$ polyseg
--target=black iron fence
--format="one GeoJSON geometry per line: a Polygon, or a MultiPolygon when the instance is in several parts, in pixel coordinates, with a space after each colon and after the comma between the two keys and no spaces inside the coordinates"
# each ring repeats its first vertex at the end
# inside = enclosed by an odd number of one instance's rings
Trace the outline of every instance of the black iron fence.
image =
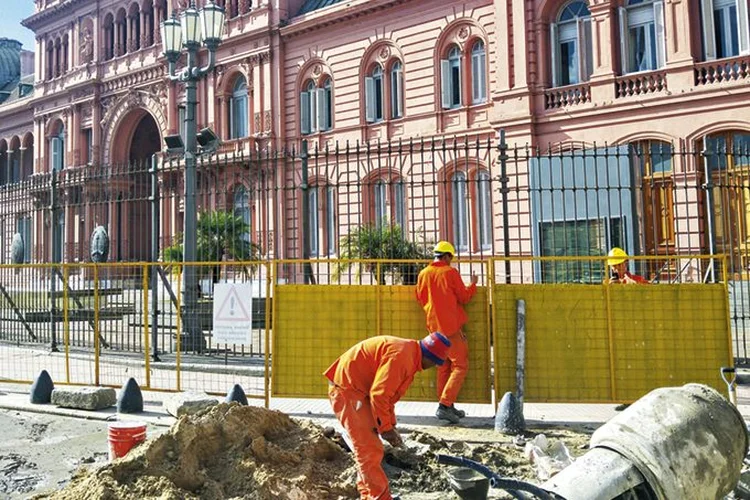
{"type": "MultiPolygon", "coordinates": [[[[171,265],[182,260],[182,242],[185,237],[196,238],[199,261],[276,261],[272,278],[281,283],[389,282],[411,284],[435,241],[451,240],[461,260],[481,261],[496,256],[588,257],[603,255],[618,246],[629,254],[655,257],[630,262],[630,270],[656,283],[729,281],[731,316],[738,362],[749,360],[744,338],[750,327],[750,159],[748,134],[728,134],[706,138],[691,149],[649,139],[625,145],[537,147],[507,145],[501,140],[457,138],[368,144],[341,143],[322,149],[303,145],[245,155],[227,152],[200,159],[197,170],[196,201],[200,213],[196,235],[183,235],[183,171],[180,159],[155,158],[153,164],[69,168],[52,174],[37,174],[25,182],[0,188],[1,262],[10,263],[12,236],[17,233],[24,244],[23,262],[90,262],[91,234],[101,225],[110,237],[109,262],[162,262],[160,269],[169,274],[171,265]],[[380,276],[347,260],[390,259],[409,261],[380,267],[380,276]],[[728,276],[713,259],[673,259],[670,255],[727,255],[728,276]]],[[[607,277],[601,260],[539,261],[504,272],[507,282],[568,283],[599,283],[607,277]]],[[[213,283],[244,273],[252,279],[264,279],[261,271],[238,266],[228,272],[209,265],[201,275],[201,292],[210,295],[213,283]]],[[[137,271],[130,270],[122,276],[110,276],[122,288],[141,283],[137,271]]]]}

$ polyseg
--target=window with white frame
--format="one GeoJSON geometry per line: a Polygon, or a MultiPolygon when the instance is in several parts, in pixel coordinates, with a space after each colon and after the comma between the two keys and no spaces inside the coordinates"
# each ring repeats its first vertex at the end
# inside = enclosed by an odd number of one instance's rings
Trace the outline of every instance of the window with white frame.
{"type": "Polygon", "coordinates": [[[750,53],[750,31],[748,15],[748,0],[701,0],[701,12],[704,56],[706,60],[734,57],[750,53]]]}
{"type": "Polygon", "coordinates": [[[629,0],[628,5],[619,9],[621,52],[621,60],[623,73],[655,70],[664,67],[666,60],[666,44],[663,1],[635,0],[629,0]]]}
{"type": "Polygon", "coordinates": [[[451,176],[452,226],[452,236],[453,242],[457,250],[461,252],[467,252],[469,249],[469,221],[468,198],[468,186],[466,173],[462,171],[457,171],[451,176]]]}
{"type": "Polygon", "coordinates": [[[475,208],[477,215],[478,242],[480,250],[489,250],[492,246],[492,215],[490,177],[489,171],[481,170],[477,175],[477,195],[475,204],[475,208]]]}
{"type": "Polygon", "coordinates": [[[330,130],[332,127],[332,82],[330,78],[325,78],[319,87],[311,79],[306,83],[300,95],[300,122],[302,134],[308,134],[330,130]]]}
{"type": "Polygon", "coordinates": [[[403,68],[400,61],[395,61],[392,65],[390,71],[390,85],[391,119],[397,119],[403,117],[403,104],[404,100],[403,91],[403,68]]]}
{"type": "Polygon", "coordinates": [[[472,104],[480,104],[486,102],[487,98],[486,69],[486,56],[485,45],[482,40],[476,40],[472,46],[471,55],[472,83],[472,104]]]}
{"type": "Polygon", "coordinates": [[[379,122],[383,120],[384,115],[383,111],[384,105],[384,77],[382,67],[377,63],[369,74],[365,79],[365,91],[366,121],[369,123],[379,122]]]}
{"type": "Polygon", "coordinates": [[[458,46],[454,46],[448,51],[447,58],[441,61],[442,105],[443,109],[451,109],[460,107],[462,103],[461,95],[462,91],[461,80],[461,55],[458,46]]]}
{"type": "MultiPolygon", "coordinates": [[[[240,218],[245,225],[245,226],[249,231],[251,228],[251,217],[250,196],[248,191],[244,186],[240,185],[235,188],[234,193],[233,207],[235,217],[240,218]]],[[[250,232],[244,232],[241,236],[243,240],[250,242],[250,232]]]]}
{"type": "Polygon", "coordinates": [[[318,190],[316,186],[307,191],[308,201],[308,232],[307,236],[309,245],[310,256],[314,257],[320,255],[319,240],[319,215],[318,190]]]}
{"type": "Polygon", "coordinates": [[[311,257],[336,254],[336,191],[333,185],[312,186],[307,194],[309,202],[309,229],[308,238],[311,257]]]}
{"type": "Polygon", "coordinates": [[[64,127],[61,126],[60,130],[55,136],[51,137],[49,142],[50,158],[50,171],[62,171],[65,166],[65,132],[64,127]]]}
{"type": "Polygon", "coordinates": [[[230,129],[231,139],[243,138],[248,136],[248,125],[249,121],[248,116],[248,88],[246,80],[244,76],[240,75],[237,79],[234,85],[231,99],[230,100],[230,129]]]}
{"type": "Polygon", "coordinates": [[[574,85],[588,80],[591,74],[593,66],[592,33],[590,12],[585,2],[581,1],[573,1],[565,6],[560,12],[557,21],[550,25],[552,83],[553,87],[574,85]]]}

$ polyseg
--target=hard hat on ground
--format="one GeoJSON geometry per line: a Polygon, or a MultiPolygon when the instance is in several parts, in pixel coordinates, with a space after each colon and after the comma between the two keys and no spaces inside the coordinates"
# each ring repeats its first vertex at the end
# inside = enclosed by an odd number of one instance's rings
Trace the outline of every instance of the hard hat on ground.
{"type": "Polygon", "coordinates": [[[434,363],[439,366],[443,364],[447,356],[451,343],[449,339],[440,333],[435,332],[428,335],[419,342],[423,356],[427,358],[434,363]]]}
{"type": "Polygon", "coordinates": [[[450,242],[446,241],[439,241],[435,246],[433,251],[435,255],[439,255],[448,254],[454,255],[456,254],[454,246],[450,242]]]}
{"type": "Polygon", "coordinates": [[[626,261],[629,257],[627,253],[622,249],[618,247],[614,247],[609,252],[607,261],[608,265],[613,266],[618,265],[626,261]]]}

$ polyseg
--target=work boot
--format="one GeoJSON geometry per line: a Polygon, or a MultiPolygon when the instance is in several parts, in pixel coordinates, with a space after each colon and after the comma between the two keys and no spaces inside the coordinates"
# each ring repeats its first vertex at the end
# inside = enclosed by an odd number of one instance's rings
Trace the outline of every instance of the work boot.
{"type": "Polygon", "coordinates": [[[453,404],[450,408],[459,418],[463,418],[466,416],[466,412],[462,410],[457,409],[453,404]]]}
{"type": "Polygon", "coordinates": [[[441,420],[445,420],[451,423],[455,424],[460,422],[460,418],[451,407],[440,404],[436,412],[436,417],[441,420]]]}

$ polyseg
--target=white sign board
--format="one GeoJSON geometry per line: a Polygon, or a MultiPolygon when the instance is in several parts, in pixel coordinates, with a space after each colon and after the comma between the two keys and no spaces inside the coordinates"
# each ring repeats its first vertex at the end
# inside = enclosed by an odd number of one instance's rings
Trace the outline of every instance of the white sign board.
{"type": "Polygon", "coordinates": [[[217,283],[214,287],[213,318],[213,342],[220,344],[251,344],[252,312],[252,284],[217,283]]]}

